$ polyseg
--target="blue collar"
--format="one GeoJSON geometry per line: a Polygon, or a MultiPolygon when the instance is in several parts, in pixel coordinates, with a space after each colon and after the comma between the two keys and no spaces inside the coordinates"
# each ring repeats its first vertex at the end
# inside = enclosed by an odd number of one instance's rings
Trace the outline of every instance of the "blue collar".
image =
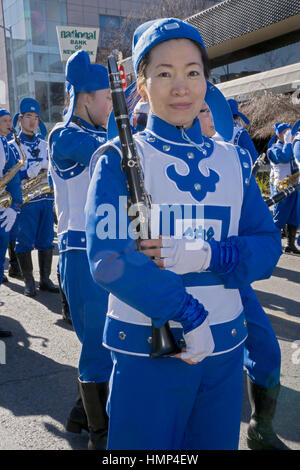
{"type": "MultiPolygon", "coordinates": [[[[164,139],[178,143],[182,143],[187,144],[187,140],[183,138],[182,133],[182,128],[174,126],[159,118],[150,112],[148,116],[147,125],[145,130],[151,131],[164,139]]],[[[188,129],[184,129],[184,133],[194,142],[199,145],[203,144],[203,139],[199,120],[196,118],[192,126],[188,129]]]]}
{"type": "Polygon", "coordinates": [[[27,136],[29,135],[27,135],[22,132],[21,133],[20,131],[19,136],[22,141],[23,142],[31,144],[37,142],[35,141],[39,141],[39,138],[35,135],[33,135],[32,139],[27,136]]]}
{"type": "Polygon", "coordinates": [[[76,120],[80,121],[82,127],[88,131],[93,132],[97,132],[106,133],[106,131],[103,127],[99,126],[96,127],[89,123],[83,119],[75,115],[73,117],[76,124],[76,120]]]}

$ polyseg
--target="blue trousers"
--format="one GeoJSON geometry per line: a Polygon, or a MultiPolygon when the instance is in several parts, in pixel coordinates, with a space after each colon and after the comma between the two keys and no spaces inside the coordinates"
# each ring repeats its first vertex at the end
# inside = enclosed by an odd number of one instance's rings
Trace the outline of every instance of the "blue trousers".
{"type": "Polygon", "coordinates": [[[271,388],[277,385],[280,379],[281,355],[279,344],[270,322],[257,297],[251,286],[240,290],[241,298],[243,303],[245,315],[247,321],[248,335],[245,343],[244,356],[244,365],[247,369],[247,373],[251,380],[258,385],[267,388],[271,388]]]}
{"type": "Polygon", "coordinates": [[[4,230],[5,229],[0,227],[0,285],[1,285],[4,272],[5,256],[9,241],[9,232],[5,232],[4,230]]]}
{"type": "Polygon", "coordinates": [[[54,230],[54,223],[53,200],[49,199],[44,199],[27,203],[22,206],[21,212],[18,217],[18,225],[16,238],[15,253],[26,253],[36,248],[41,251],[53,248],[54,230]]]}
{"type": "Polygon", "coordinates": [[[183,450],[187,449],[198,450],[204,449],[213,450],[236,450],[238,447],[242,405],[243,371],[243,344],[229,353],[209,357],[197,365],[189,365],[176,358],[155,359],[112,352],[114,365],[110,386],[110,394],[107,408],[109,420],[108,449],[113,450],[183,450]]]}
{"type": "Polygon", "coordinates": [[[82,345],[78,368],[80,380],[84,382],[94,382],[98,383],[108,381],[112,370],[112,361],[110,351],[102,346],[102,338],[107,309],[108,293],[95,284],[90,273],[87,256],[85,250],[71,250],[60,253],[59,262],[59,269],[62,287],[68,302],[73,325],[76,334],[82,345]]]}
{"type": "MultiPolygon", "coordinates": [[[[300,226],[300,191],[298,190],[278,203],[274,205],[273,214],[273,219],[275,224],[279,229],[284,228],[286,224],[292,225],[298,227],[300,226]]],[[[274,194],[274,189],[271,193],[273,197],[274,194]]]]}

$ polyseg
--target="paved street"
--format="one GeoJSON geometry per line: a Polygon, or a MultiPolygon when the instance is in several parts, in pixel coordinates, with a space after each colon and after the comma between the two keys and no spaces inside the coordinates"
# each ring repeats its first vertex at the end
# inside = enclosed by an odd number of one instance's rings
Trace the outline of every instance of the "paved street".
{"type": "MultiPolygon", "coordinates": [[[[22,295],[24,282],[10,278],[10,282],[0,287],[0,327],[13,331],[13,336],[1,342],[0,358],[5,356],[6,364],[0,364],[0,449],[37,450],[79,450],[87,448],[87,432],[80,435],[67,433],[64,428],[66,418],[74,402],[76,395],[77,362],[80,349],[78,341],[71,327],[63,321],[60,312],[60,295],[40,292],[33,300],[22,295]]],[[[300,278],[300,256],[283,254],[271,279],[255,283],[254,287],[272,323],[280,343],[282,354],[281,390],[275,422],[275,429],[290,448],[300,450],[300,278]]],[[[240,449],[247,449],[245,437],[246,424],[249,420],[250,410],[247,393],[245,389],[240,445],[240,449]]],[[[52,279],[56,284],[56,274],[57,252],[53,264],[52,279]]],[[[35,275],[38,281],[37,258],[35,251],[34,256],[35,275]]]]}

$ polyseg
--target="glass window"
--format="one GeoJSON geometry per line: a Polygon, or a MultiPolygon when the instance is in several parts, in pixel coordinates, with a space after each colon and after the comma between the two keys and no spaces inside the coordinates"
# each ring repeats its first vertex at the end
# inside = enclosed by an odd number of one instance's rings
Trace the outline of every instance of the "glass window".
{"type": "Polygon", "coordinates": [[[119,16],[101,15],[100,18],[100,47],[108,47],[114,44],[115,40],[120,42],[120,33],[121,19],[119,16]]]}
{"type": "Polygon", "coordinates": [[[42,45],[47,45],[46,22],[44,4],[38,0],[30,0],[31,17],[31,21],[32,39],[33,44],[42,45]]]}
{"type": "Polygon", "coordinates": [[[64,69],[65,67],[63,62],[62,62],[59,54],[50,54],[48,55],[49,65],[49,72],[56,73],[64,73],[64,69]]]}
{"type": "Polygon", "coordinates": [[[64,83],[57,83],[53,82],[49,84],[50,86],[50,101],[51,105],[50,116],[50,120],[53,122],[57,122],[62,120],[62,115],[64,104],[64,83]]]}
{"type": "Polygon", "coordinates": [[[49,103],[48,86],[48,82],[36,81],[35,82],[35,98],[38,102],[40,106],[41,114],[41,119],[46,122],[49,122],[49,103]]]}
{"type": "Polygon", "coordinates": [[[33,53],[34,65],[34,71],[37,72],[48,72],[48,55],[44,53],[33,53]]]}

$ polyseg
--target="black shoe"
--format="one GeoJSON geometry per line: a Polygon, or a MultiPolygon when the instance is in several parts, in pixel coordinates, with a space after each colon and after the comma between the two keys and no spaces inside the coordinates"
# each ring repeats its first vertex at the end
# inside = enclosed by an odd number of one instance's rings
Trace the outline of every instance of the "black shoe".
{"type": "Polygon", "coordinates": [[[85,411],[82,402],[81,398],[77,400],[76,404],[72,409],[67,419],[66,425],[65,427],[68,432],[77,433],[81,433],[82,429],[83,430],[89,431],[87,419],[85,411]]]}
{"type": "Polygon", "coordinates": [[[12,336],[12,332],[7,330],[4,330],[0,329],[0,338],[3,338],[12,336]]]}
{"type": "Polygon", "coordinates": [[[72,325],[72,321],[69,308],[68,302],[66,297],[63,291],[61,283],[60,274],[61,273],[57,272],[57,277],[58,283],[62,306],[62,315],[64,320],[71,325],[72,325]]]}
{"type": "Polygon", "coordinates": [[[38,257],[40,273],[40,280],[39,289],[53,293],[59,293],[59,288],[54,285],[50,278],[52,262],[53,253],[53,249],[46,249],[48,250],[38,251],[38,257]]]}
{"type": "Polygon", "coordinates": [[[258,385],[253,382],[247,377],[249,399],[251,404],[252,412],[251,419],[247,431],[247,441],[248,447],[252,450],[290,450],[278,437],[274,431],[272,425],[276,407],[278,394],[280,389],[280,384],[270,389],[265,388],[258,385]]]}
{"type": "Polygon", "coordinates": [[[26,252],[28,253],[17,253],[17,257],[20,267],[25,284],[24,295],[29,297],[33,297],[36,296],[35,281],[34,282],[33,271],[33,266],[32,261],[31,252],[26,252]]]}
{"type": "Polygon", "coordinates": [[[287,225],[287,244],[284,250],[285,253],[291,253],[295,254],[300,255],[300,251],[296,246],[295,244],[296,238],[297,227],[292,225],[287,225]]]}
{"type": "Polygon", "coordinates": [[[4,274],[3,273],[2,279],[2,283],[7,283],[8,281],[8,279],[6,275],[4,274]]]}
{"type": "Polygon", "coordinates": [[[8,246],[9,260],[9,268],[8,273],[9,277],[20,279],[22,279],[22,274],[18,261],[15,251],[15,242],[10,242],[8,246]]]}
{"type": "Polygon", "coordinates": [[[106,450],[107,445],[108,423],[108,417],[106,411],[106,403],[108,395],[108,383],[96,383],[90,382],[88,383],[79,381],[79,388],[87,418],[89,430],[89,435],[88,450],[106,450]]]}

